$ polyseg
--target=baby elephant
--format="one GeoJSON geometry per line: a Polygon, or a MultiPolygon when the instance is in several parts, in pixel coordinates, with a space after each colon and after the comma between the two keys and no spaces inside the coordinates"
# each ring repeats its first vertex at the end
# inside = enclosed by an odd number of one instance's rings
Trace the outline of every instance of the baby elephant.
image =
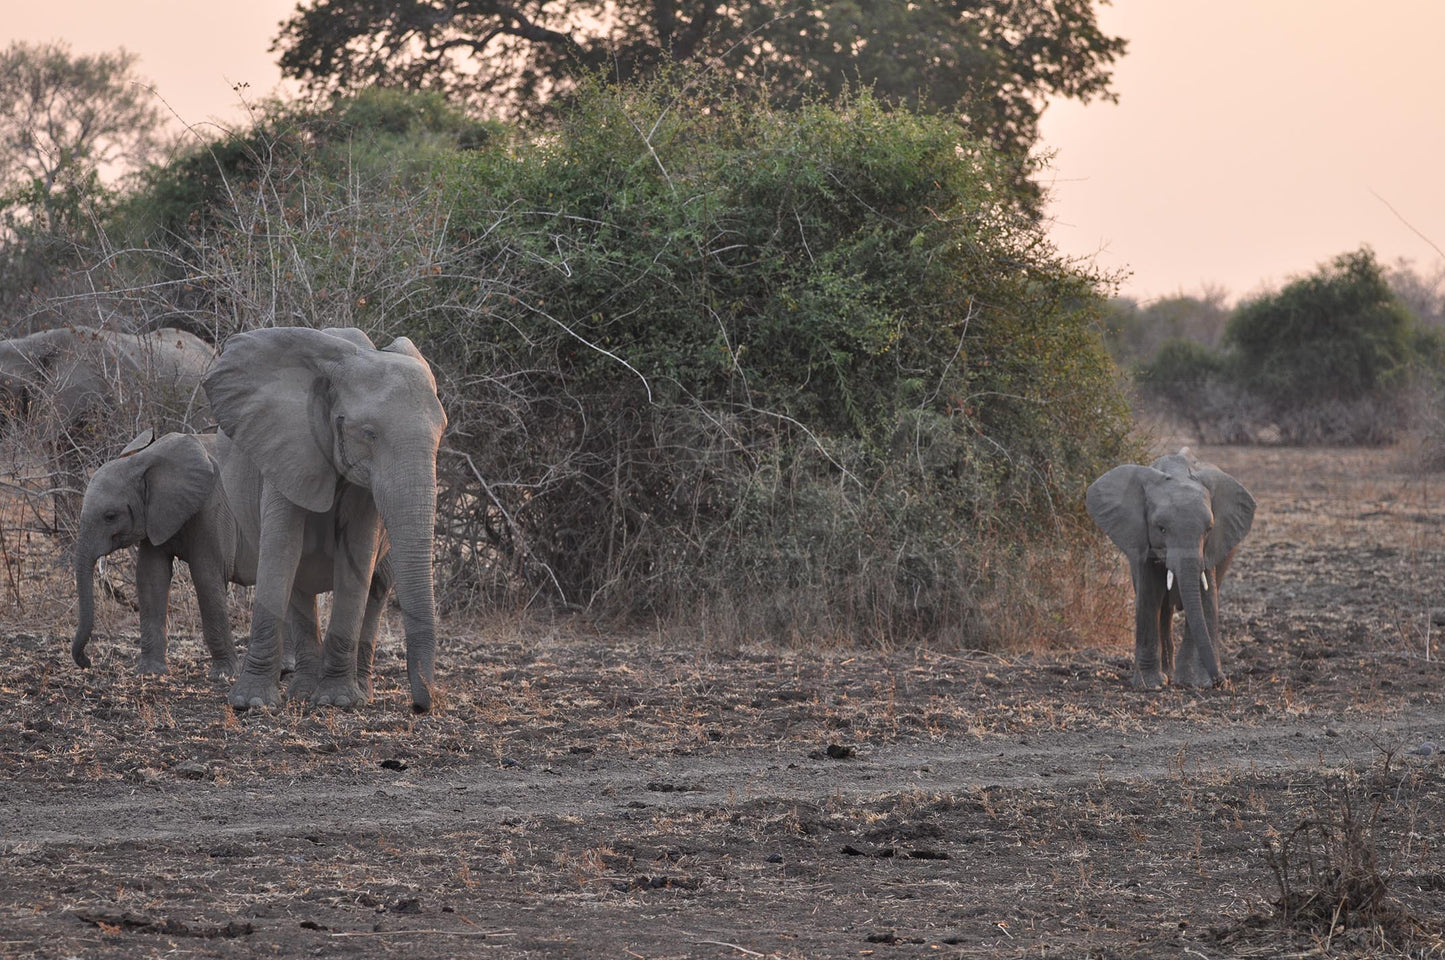
{"type": "MultiPolygon", "coordinates": [[[[196,589],[204,642],[211,656],[210,679],[237,676],[239,666],[227,610],[226,583],[254,586],[256,580],[258,535],[241,518],[251,511],[234,510],[219,479],[230,452],[229,437],[170,433],[152,442],[149,430],[131,442],[119,456],[98,468],[85,491],[75,555],[75,572],[81,612],[72,645],[72,656],[82,668],[91,665],[86,650],[94,624],[94,569],[98,559],[124,547],[137,546],[136,582],[141,625],[139,674],[159,674],[167,671],[167,610],[174,558],[187,562],[196,589]]],[[[320,656],[314,595],[330,589],[331,557],[318,544],[304,553],[285,627],[287,649],[312,663],[320,656]]],[[[358,681],[369,690],[374,637],[390,583],[390,565],[382,560],[373,575],[359,647],[358,681]]]]}
{"type": "Polygon", "coordinates": [[[1251,528],[1256,502],[1240,483],[1214,466],[1198,462],[1186,448],[1146,466],[1129,464],[1113,468],[1088,487],[1086,502],[1091,517],[1128,558],[1136,597],[1136,640],[1133,685],[1140,689],[1160,689],[1170,674],[1174,683],[1185,686],[1224,685],[1225,679],[1219,664],[1218,589],[1235,551],[1251,528]],[[1185,611],[1185,636],[1176,661],[1171,631],[1173,611],[1185,611]]]}

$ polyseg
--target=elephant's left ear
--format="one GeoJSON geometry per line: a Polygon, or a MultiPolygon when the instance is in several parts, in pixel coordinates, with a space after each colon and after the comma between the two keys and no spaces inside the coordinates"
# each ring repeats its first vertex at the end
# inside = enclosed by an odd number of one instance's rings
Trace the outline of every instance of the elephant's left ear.
{"type": "Polygon", "coordinates": [[[362,337],[307,328],[263,328],[231,336],[203,384],[220,429],[248,456],[267,481],[291,502],[315,513],[331,508],[339,475],[332,458],[334,441],[331,410],[333,378],[345,377],[344,365],[362,352],[362,337]]]}
{"type": "Polygon", "coordinates": [[[162,437],[139,452],[149,460],[143,474],[143,500],[147,540],[158,546],[171,539],[189,519],[198,513],[210,495],[219,476],[219,468],[206,450],[200,438],[194,435],[172,433],[162,437]]]}
{"type": "Polygon", "coordinates": [[[398,337],[390,344],[384,348],[384,352],[400,354],[412,357],[424,365],[430,370],[430,366],[428,362],[410,339],[406,337],[398,337]]]}
{"type": "Polygon", "coordinates": [[[1214,567],[1227,558],[1250,531],[1257,502],[1244,486],[1228,474],[1211,465],[1201,464],[1194,470],[1194,477],[1209,489],[1215,526],[1204,544],[1204,560],[1207,567],[1214,567]]]}

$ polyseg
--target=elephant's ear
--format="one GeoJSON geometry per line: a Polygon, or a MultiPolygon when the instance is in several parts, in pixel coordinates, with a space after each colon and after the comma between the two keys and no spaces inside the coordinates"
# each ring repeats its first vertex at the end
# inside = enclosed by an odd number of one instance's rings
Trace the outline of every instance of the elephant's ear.
{"type": "Polygon", "coordinates": [[[154,428],[147,428],[130,441],[118,454],[116,459],[128,457],[146,448],[157,440],[154,428]]]}
{"type": "Polygon", "coordinates": [[[1194,477],[1210,490],[1211,506],[1214,517],[1214,527],[1204,544],[1204,561],[1207,567],[1215,567],[1227,558],[1250,531],[1257,502],[1246,488],[1231,476],[1211,465],[1201,464],[1194,470],[1194,477]]]}
{"type": "Polygon", "coordinates": [[[331,414],[332,379],[341,375],[343,365],[363,350],[350,336],[310,328],[289,327],[260,329],[231,337],[203,384],[220,429],[250,458],[267,482],[294,504],[318,513],[330,509],[339,475],[333,461],[334,437],[331,414]]]}
{"type": "Polygon", "coordinates": [[[428,362],[410,339],[406,337],[398,337],[390,344],[384,348],[384,352],[406,355],[415,359],[430,369],[428,362]]]}
{"type": "Polygon", "coordinates": [[[353,343],[361,349],[370,350],[376,349],[372,340],[361,329],[353,327],[339,327],[335,328],[325,328],[323,332],[331,336],[339,337],[353,343]]]}
{"type": "Polygon", "coordinates": [[[1127,556],[1133,558],[1147,551],[1149,544],[1145,499],[1145,486],[1163,476],[1154,468],[1135,464],[1126,464],[1113,468],[1089,486],[1086,496],[1087,509],[1096,523],[1127,556]]]}
{"type": "Polygon", "coordinates": [[[143,454],[148,462],[142,476],[146,536],[152,544],[159,546],[172,538],[188,520],[200,510],[210,495],[219,476],[218,465],[208,454],[202,441],[195,435],[170,433],[146,447],[143,454]]]}

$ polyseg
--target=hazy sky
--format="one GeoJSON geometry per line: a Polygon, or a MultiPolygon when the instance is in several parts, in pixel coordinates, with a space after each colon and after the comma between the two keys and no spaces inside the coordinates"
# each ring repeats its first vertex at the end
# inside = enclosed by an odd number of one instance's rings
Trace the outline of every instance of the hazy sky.
{"type": "MultiPolygon", "coordinates": [[[[1445,31],[1444,0],[1119,0],[1099,11],[1105,29],[1130,39],[1130,49],[1115,70],[1118,105],[1055,103],[1043,117],[1044,145],[1056,152],[1051,180],[1054,240],[1069,254],[1091,257],[1105,270],[1133,272],[1123,280],[1123,293],[1141,298],[1222,286],[1235,298],[1310,270],[1321,261],[1368,242],[1386,262],[1408,256],[1425,272],[1441,266],[1441,256],[1414,229],[1445,249],[1445,59],[1438,50],[1445,31]]],[[[268,46],[296,0],[56,0],[9,3],[0,19],[0,43],[64,39],[79,53],[126,47],[140,56],[139,68],[185,123],[240,122],[245,116],[234,84],[250,84],[242,95],[254,98],[269,92],[280,79],[268,46]]]]}

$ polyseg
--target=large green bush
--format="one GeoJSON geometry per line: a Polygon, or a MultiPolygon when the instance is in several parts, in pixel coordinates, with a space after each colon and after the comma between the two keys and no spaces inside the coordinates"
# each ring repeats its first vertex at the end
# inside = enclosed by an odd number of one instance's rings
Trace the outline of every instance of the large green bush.
{"type": "Polygon", "coordinates": [[[1093,323],[1102,303],[1093,279],[1059,260],[1035,227],[1012,213],[1008,173],[945,121],[886,108],[866,95],[787,111],[666,85],[587,90],[557,132],[513,149],[460,156],[444,177],[454,224],[485,295],[473,316],[434,315],[418,333],[471,384],[473,461],[508,490],[511,525],[497,546],[547,569],[541,581],[575,601],[636,613],[679,615],[703,602],[757,630],[916,636],[967,626],[978,594],[1000,564],[987,548],[1076,517],[1083,485],[1123,455],[1128,422],[1093,323]]]}
{"type": "Polygon", "coordinates": [[[1233,351],[1236,378],[1278,411],[1287,411],[1331,401],[1351,402],[1370,399],[1399,386],[1412,360],[1413,324],[1409,312],[1391,292],[1383,271],[1368,249],[1341,255],[1309,276],[1293,281],[1277,293],[1264,295],[1239,306],[1226,326],[1224,344],[1233,351]]]}

